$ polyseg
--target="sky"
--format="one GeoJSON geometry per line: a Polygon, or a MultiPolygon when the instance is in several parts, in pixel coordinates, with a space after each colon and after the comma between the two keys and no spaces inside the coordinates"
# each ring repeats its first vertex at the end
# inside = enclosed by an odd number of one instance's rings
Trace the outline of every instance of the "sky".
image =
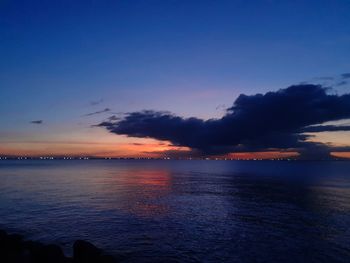
{"type": "Polygon", "coordinates": [[[348,129],[331,128],[310,132],[309,126],[329,124],[333,126],[350,126],[349,100],[346,94],[350,93],[349,63],[350,53],[350,0],[313,1],[144,1],[30,1],[0,0],[0,155],[81,155],[123,157],[154,157],[171,155],[202,156],[212,155],[239,156],[281,156],[308,151],[320,153],[325,149],[337,156],[349,156],[350,134],[348,129]],[[296,94],[304,99],[300,106],[298,101],[288,100],[280,106],[273,98],[282,99],[296,94]],[[239,111],[241,105],[246,105],[241,94],[254,103],[239,111]],[[314,98],[320,98],[324,104],[309,103],[314,98]],[[319,111],[327,112],[326,119],[317,115],[319,111]],[[257,94],[262,94],[263,99],[255,101],[257,94]],[[289,119],[296,120],[292,125],[287,124],[289,119]],[[212,137],[226,138],[219,142],[212,137]],[[308,113],[290,109],[299,108],[308,113]],[[268,114],[261,117],[258,112],[268,114]],[[165,132],[155,134],[153,130],[165,132]],[[308,120],[298,117],[309,116],[308,120]],[[147,125],[135,125],[141,122],[147,125]]]}

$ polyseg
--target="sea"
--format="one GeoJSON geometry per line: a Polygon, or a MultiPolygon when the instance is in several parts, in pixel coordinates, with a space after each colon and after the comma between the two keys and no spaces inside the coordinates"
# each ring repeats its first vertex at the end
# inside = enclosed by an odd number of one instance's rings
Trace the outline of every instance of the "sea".
{"type": "Polygon", "coordinates": [[[27,239],[60,245],[68,255],[72,253],[71,248],[74,241],[80,239],[89,241],[123,262],[325,262],[350,262],[350,162],[344,161],[237,161],[193,160],[0,160],[0,228],[12,233],[22,233],[27,239]]]}

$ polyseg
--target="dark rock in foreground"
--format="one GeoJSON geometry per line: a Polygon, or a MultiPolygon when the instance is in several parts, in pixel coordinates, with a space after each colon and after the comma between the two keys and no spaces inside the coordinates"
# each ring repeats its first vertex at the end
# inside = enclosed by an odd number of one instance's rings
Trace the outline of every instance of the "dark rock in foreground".
{"type": "Polygon", "coordinates": [[[97,262],[101,255],[101,250],[96,247],[92,244],[88,242],[81,240],[76,240],[73,246],[73,251],[74,255],[73,256],[74,262],[84,262],[88,263],[97,262]]]}
{"type": "Polygon", "coordinates": [[[75,241],[73,248],[73,257],[71,258],[65,256],[60,246],[51,244],[49,245],[45,245],[39,242],[31,241],[25,241],[21,235],[13,234],[9,235],[4,231],[0,229],[0,262],[3,263],[110,263],[117,262],[112,256],[106,255],[98,248],[92,244],[86,241],[80,240],[75,241]]]}

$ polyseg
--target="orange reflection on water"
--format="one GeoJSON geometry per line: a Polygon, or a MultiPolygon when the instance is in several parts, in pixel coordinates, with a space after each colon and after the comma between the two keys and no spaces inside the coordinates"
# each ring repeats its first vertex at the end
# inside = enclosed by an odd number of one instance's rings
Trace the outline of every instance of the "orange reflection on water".
{"type": "Polygon", "coordinates": [[[142,170],[137,169],[128,171],[125,175],[125,179],[128,185],[129,192],[128,199],[128,204],[125,208],[127,211],[139,216],[148,217],[159,216],[167,214],[169,209],[166,203],[163,201],[165,196],[167,196],[169,192],[171,184],[171,177],[169,171],[163,170],[142,170]]]}
{"type": "Polygon", "coordinates": [[[128,173],[129,181],[131,184],[140,186],[144,187],[151,186],[159,186],[159,189],[170,186],[170,175],[168,171],[162,170],[141,171],[137,170],[138,171],[130,171],[130,173],[128,173]]]}
{"type": "Polygon", "coordinates": [[[119,209],[123,211],[137,216],[146,217],[157,217],[166,215],[169,211],[166,198],[171,190],[172,180],[170,172],[164,169],[147,169],[132,168],[134,169],[119,170],[113,173],[108,181],[100,182],[98,184],[103,184],[103,188],[104,195],[108,195],[108,200],[114,200],[103,203],[103,209],[119,209]]]}

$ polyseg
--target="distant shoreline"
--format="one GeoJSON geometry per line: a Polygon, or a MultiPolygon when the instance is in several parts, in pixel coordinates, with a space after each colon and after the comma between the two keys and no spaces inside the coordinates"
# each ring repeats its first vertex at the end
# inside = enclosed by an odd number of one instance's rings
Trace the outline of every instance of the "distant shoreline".
{"type": "Polygon", "coordinates": [[[63,160],[67,161],[76,160],[86,161],[93,160],[130,160],[152,160],[167,161],[171,160],[180,161],[287,161],[295,161],[299,162],[312,161],[320,161],[324,162],[331,161],[350,161],[350,158],[341,158],[319,159],[308,159],[286,158],[262,159],[263,158],[247,159],[221,158],[170,158],[166,157],[162,158],[147,158],[139,157],[141,158],[131,157],[107,157],[109,158],[103,157],[56,157],[52,156],[40,157],[16,156],[0,156],[0,161],[11,160],[24,160],[22,161],[29,160],[48,161],[63,160]]]}

